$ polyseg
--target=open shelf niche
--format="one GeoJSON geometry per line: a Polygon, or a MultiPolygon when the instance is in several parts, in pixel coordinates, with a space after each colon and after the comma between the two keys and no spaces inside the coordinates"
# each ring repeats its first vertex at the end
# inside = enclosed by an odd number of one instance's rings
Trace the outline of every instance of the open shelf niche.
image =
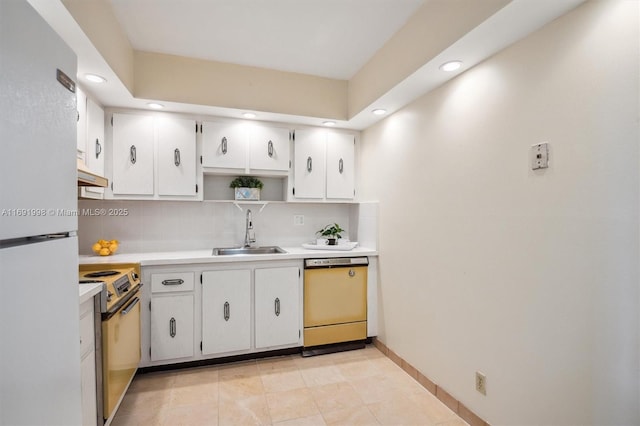
{"type": "Polygon", "coordinates": [[[265,204],[265,202],[283,202],[286,200],[287,182],[287,177],[270,177],[256,176],[263,182],[264,186],[261,191],[260,197],[260,201],[236,201],[234,198],[234,189],[229,187],[230,182],[239,175],[204,175],[204,201],[222,201],[239,203],[244,204],[265,204]]]}

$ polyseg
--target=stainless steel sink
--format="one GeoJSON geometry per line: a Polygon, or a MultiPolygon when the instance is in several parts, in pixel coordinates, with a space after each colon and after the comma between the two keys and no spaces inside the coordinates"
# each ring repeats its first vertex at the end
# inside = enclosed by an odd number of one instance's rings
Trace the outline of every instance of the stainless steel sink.
{"type": "Polygon", "coordinates": [[[212,255],[217,256],[244,255],[259,254],[277,254],[288,253],[279,247],[275,246],[266,246],[264,247],[250,247],[228,248],[214,248],[212,254],[212,255]]]}

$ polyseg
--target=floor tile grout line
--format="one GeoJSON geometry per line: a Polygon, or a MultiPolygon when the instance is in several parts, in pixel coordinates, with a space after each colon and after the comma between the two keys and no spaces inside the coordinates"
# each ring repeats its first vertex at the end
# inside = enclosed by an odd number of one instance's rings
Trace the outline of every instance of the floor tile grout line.
{"type": "MultiPolygon", "coordinates": [[[[337,356],[327,360],[329,361],[318,366],[312,363],[308,364],[309,365],[295,362],[288,363],[298,358],[293,355],[262,362],[260,360],[242,363],[236,365],[228,364],[229,369],[235,368],[241,366],[255,366],[255,371],[251,372],[249,377],[257,376],[261,378],[262,391],[261,396],[268,409],[269,407],[266,398],[267,392],[265,384],[264,377],[273,374],[279,374],[294,371],[296,371],[302,375],[302,372],[311,369],[321,367],[334,367],[339,369],[350,363],[369,363],[377,359],[384,359],[389,360],[379,348],[375,348],[376,356],[372,356],[374,353],[361,353],[356,356],[337,356]],[[271,363],[276,364],[282,362],[283,369],[279,368],[275,365],[269,366],[271,363]]],[[[356,375],[343,377],[340,381],[331,383],[345,383],[349,385],[350,389],[356,393],[361,403],[358,407],[365,407],[368,413],[379,423],[381,423],[380,419],[371,409],[371,404],[366,404],[354,387],[354,381],[367,377],[366,373],[364,377],[356,375]]],[[[223,381],[220,373],[224,368],[215,365],[213,369],[191,370],[192,373],[198,373],[210,371],[217,371],[216,380],[218,384],[217,403],[217,419],[219,425],[221,420],[222,393],[219,388],[223,381]]],[[[314,395],[313,402],[316,410],[326,422],[325,413],[322,411],[317,399],[314,395]]],[[[304,388],[311,390],[312,388],[324,385],[307,382],[303,377],[304,388]]],[[[399,368],[396,373],[412,378],[420,385],[413,376],[407,373],[405,369],[399,368]]],[[[273,419],[271,415],[271,411],[268,411],[269,421],[273,424],[273,419]]],[[[173,388],[170,392],[169,398],[173,398],[173,388]]],[[[164,412],[166,407],[161,407],[164,412]]],[[[195,383],[188,386],[195,386],[195,383]]],[[[396,366],[396,363],[390,364],[396,366]]],[[[177,375],[181,373],[173,373],[177,375]]]]}

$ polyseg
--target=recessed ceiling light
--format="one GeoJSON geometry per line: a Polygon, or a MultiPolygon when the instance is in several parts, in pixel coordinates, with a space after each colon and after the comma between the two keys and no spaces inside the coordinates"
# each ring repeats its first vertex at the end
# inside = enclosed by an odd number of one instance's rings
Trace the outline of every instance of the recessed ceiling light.
{"type": "Polygon", "coordinates": [[[92,74],[88,73],[84,75],[86,76],[85,77],[88,81],[96,83],[102,83],[106,82],[106,79],[103,77],[96,74],[92,74]]]}
{"type": "Polygon", "coordinates": [[[440,66],[441,71],[451,72],[457,70],[462,66],[462,62],[458,60],[454,60],[456,61],[450,61],[445,63],[440,66]]]}
{"type": "Polygon", "coordinates": [[[151,108],[154,109],[161,109],[165,106],[159,103],[151,102],[146,104],[151,108]]]}
{"type": "Polygon", "coordinates": [[[336,125],[336,122],[334,121],[324,121],[323,124],[325,126],[332,127],[336,125]]]}
{"type": "Polygon", "coordinates": [[[244,118],[251,119],[256,118],[256,114],[251,112],[246,112],[242,114],[244,118]]]}
{"type": "Polygon", "coordinates": [[[372,112],[373,114],[378,115],[382,115],[386,114],[387,111],[384,109],[374,109],[372,112]]]}

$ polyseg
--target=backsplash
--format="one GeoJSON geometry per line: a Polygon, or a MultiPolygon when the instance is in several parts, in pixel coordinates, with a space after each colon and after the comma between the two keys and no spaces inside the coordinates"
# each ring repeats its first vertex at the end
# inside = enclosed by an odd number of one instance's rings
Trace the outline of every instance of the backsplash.
{"type": "Polygon", "coordinates": [[[270,203],[261,211],[262,205],[241,205],[242,211],[233,203],[162,201],[147,201],[79,200],[78,234],[80,254],[92,254],[91,245],[100,239],[115,239],[120,241],[119,253],[149,252],[206,249],[216,247],[238,246],[243,244],[246,208],[251,209],[257,245],[297,246],[315,239],[315,232],[328,223],[338,222],[347,232],[345,237],[357,242],[359,233],[362,239],[359,243],[364,246],[374,248],[377,242],[377,203],[354,204],[306,203],[270,203]],[[294,225],[294,215],[304,215],[304,225],[294,225]],[[98,214],[89,215],[89,210],[98,214]]]}

